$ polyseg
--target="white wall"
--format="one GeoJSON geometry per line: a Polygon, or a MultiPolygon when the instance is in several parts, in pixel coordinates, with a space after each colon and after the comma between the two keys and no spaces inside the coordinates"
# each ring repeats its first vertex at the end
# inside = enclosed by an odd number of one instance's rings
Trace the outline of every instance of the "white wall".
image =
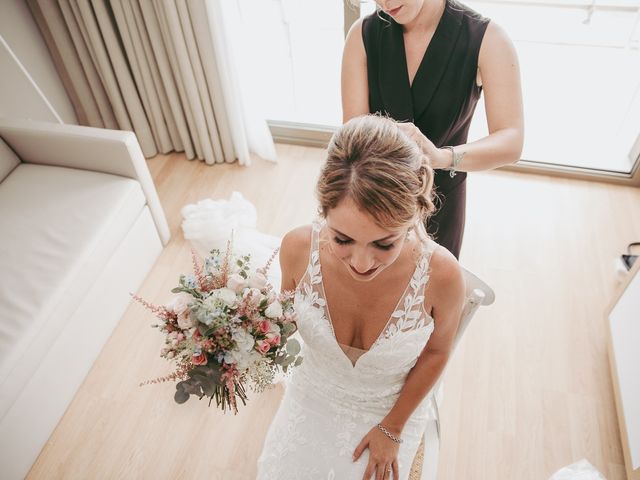
{"type": "Polygon", "coordinates": [[[77,124],[77,118],[50,56],[49,52],[29,9],[24,0],[0,0],[0,115],[77,124]]]}

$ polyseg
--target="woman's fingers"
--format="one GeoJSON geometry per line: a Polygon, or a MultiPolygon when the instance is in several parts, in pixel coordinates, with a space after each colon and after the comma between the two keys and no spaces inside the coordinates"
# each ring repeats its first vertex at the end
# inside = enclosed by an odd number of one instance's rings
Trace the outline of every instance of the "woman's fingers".
{"type": "Polygon", "coordinates": [[[399,473],[399,468],[398,463],[396,458],[392,464],[393,475],[393,479],[396,480],[397,480],[400,478],[399,473]]]}
{"type": "MultiPolygon", "coordinates": [[[[374,474],[376,465],[377,464],[369,462],[365,471],[363,478],[363,480],[370,480],[374,474]]],[[[376,479],[377,480],[377,476],[376,479]]]]}
{"type": "Polygon", "coordinates": [[[356,448],[353,454],[352,460],[355,461],[359,458],[368,445],[369,441],[367,436],[365,436],[361,441],[359,445],[356,448]]]}

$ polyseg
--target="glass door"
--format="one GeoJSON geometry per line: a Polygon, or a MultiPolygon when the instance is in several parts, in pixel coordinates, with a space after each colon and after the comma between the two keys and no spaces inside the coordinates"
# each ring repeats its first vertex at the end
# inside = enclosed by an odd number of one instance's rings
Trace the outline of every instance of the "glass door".
{"type": "MultiPolygon", "coordinates": [[[[577,176],[598,177],[615,181],[640,183],[640,0],[466,0],[467,5],[499,23],[514,41],[520,60],[525,111],[525,147],[518,168],[577,176]]],[[[375,11],[375,1],[325,0],[236,0],[246,29],[252,33],[248,41],[252,74],[260,80],[262,93],[259,102],[278,141],[324,146],[341,119],[340,82],[340,64],[345,33],[356,18],[375,11]]],[[[484,108],[481,100],[471,127],[470,141],[487,133],[484,108]]]]}

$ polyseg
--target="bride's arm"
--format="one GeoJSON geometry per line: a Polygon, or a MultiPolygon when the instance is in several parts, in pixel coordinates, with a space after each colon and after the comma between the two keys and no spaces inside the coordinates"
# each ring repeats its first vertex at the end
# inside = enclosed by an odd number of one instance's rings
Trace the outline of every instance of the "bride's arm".
{"type": "Polygon", "coordinates": [[[435,328],[428,342],[414,366],[409,373],[400,395],[395,404],[381,423],[395,434],[400,435],[408,419],[434,385],[441,373],[448,360],[453,344],[463,306],[465,293],[465,285],[461,270],[455,258],[443,248],[438,248],[433,254],[431,262],[431,275],[425,291],[425,303],[430,303],[433,309],[432,313],[435,323],[435,328]]]}

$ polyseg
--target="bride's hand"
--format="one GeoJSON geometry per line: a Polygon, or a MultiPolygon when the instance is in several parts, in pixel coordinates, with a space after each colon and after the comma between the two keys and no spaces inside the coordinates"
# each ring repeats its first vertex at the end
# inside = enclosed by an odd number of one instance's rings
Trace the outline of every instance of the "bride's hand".
{"type": "Polygon", "coordinates": [[[451,167],[452,157],[451,152],[447,149],[438,149],[419,129],[416,125],[410,122],[403,122],[398,124],[399,128],[411,138],[414,140],[422,152],[427,158],[430,164],[433,169],[443,169],[451,167]]]}
{"type": "Polygon", "coordinates": [[[366,448],[369,448],[369,461],[362,480],[368,480],[373,478],[376,480],[382,480],[399,479],[398,463],[397,459],[399,448],[399,444],[387,437],[377,426],[372,428],[362,440],[355,450],[353,456],[353,462],[359,458],[366,448]],[[390,475],[393,471],[393,477],[390,475]]]}

